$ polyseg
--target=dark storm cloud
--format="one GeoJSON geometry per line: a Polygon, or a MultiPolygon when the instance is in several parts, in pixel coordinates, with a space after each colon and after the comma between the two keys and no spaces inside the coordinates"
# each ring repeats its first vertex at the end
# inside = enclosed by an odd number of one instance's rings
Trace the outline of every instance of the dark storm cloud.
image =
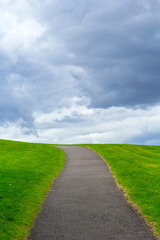
{"type": "MultiPolygon", "coordinates": [[[[34,2],[35,11],[32,12],[40,24],[46,28],[45,33],[37,37],[36,45],[29,48],[25,51],[17,52],[16,61],[12,62],[5,56],[4,51],[1,51],[1,61],[2,67],[0,80],[2,85],[1,90],[2,105],[8,109],[11,118],[19,117],[24,112],[31,116],[33,111],[48,111],[53,110],[55,106],[65,105],[67,98],[84,95],[90,99],[92,107],[129,106],[154,104],[160,101],[160,82],[159,78],[160,74],[159,60],[160,56],[160,33],[159,29],[160,15],[160,5],[159,1],[138,1],[124,0],[120,2],[114,1],[98,1],[93,0],[87,1],[75,1],[71,0],[64,3],[57,1],[48,1],[41,4],[34,2]],[[18,96],[14,90],[16,83],[18,89],[25,88],[29,95],[21,93],[18,96]],[[10,76],[14,76],[15,80],[9,80],[10,76]],[[2,88],[5,80],[5,90],[2,88]],[[13,107],[13,114],[10,113],[13,107]],[[33,51],[37,46],[37,51],[33,51]],[[6,95],[7,99],[3,101],[6,95]]],[[[16,52],[17,45],[13,52],[16,52]]]]}
{"type": "Polygon", "coordinates": [[[92,107],[128,106],[154,104],[160,101],[160,78],[159,80],[160,72],[159,60],[160,58],[160,32],[159,28],[160,16],[160,5],[159,1],[150,1],[146,2],[138,1],[121,1],[121,4],[114,5],[110,7],[108,2],[101,2],[97,8],[90,7],[81,20],[77,24],[75,19],[73,19],[73,25],[65,27],[63,36],[66,41],[68,49],[74,54],[73,64],[83,67],[89,74],[91,85],[88,87],[87,81],[82,83],[75,77],[79,87],[91,98],[91,103],[92,107]]]}

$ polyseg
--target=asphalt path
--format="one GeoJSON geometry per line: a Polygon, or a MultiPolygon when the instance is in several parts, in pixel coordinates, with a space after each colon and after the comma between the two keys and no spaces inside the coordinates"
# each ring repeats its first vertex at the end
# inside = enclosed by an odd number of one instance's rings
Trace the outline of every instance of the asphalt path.
{"type": "Polygon", "coordinates": [[[150,230],[140,215],[128,204],[121,191],[117,189],[116,185],[107,165],[99,155],[93,151],[86,148],[80,147],[64,146],[60,147],[65,151],[67,159],[65,167],[59,176],[55,181],[53,187],[48,195],[41,211],[30,234],[29,240],[109,240],[153,240],[155,239],[150,230]]]}

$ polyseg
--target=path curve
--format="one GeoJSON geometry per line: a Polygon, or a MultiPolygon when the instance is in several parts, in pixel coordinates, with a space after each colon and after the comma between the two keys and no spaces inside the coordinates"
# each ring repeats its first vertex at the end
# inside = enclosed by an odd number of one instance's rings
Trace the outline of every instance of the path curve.
{"type": "Polygon", "coordinates": [[[155,240],[150,230],[144,221],[126,201],[121,191],[117,189],[113,178],[104,160],[95,152],[86,148],[70,146],[64,146],[59,148],[61,148],[65,151],[67,159],[65,167],[59,176],[55,181],[50,193],[49,194],[38,217],[35,222],[35,226],[31,229],[31,234],[28,240],[155,240]]]}

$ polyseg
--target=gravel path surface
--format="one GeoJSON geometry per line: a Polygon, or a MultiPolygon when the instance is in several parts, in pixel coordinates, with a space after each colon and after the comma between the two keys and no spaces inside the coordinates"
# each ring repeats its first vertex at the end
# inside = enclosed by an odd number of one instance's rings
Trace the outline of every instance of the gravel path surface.
{"type": "Polygon", "coordinates": [[[155,239],[144,221],[126,201],[121,191],[117,189],[113,178],[104,160],[97,154],[91,150],[81,147],[64,146],[60,147],[65,151],[67,159],[65,167],[55,182],[35,223],[34,227],[32,228],[29,240],[112,240],[153,240],[155,239]]]}

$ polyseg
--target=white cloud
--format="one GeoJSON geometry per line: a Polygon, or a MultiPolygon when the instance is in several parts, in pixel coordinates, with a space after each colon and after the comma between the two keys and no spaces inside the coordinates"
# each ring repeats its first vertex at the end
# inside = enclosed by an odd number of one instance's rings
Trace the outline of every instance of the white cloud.
{"type": "Polygon", "coordinates": [[[10,122],[6,122],[0,126],[0,136],[3,136],[3,139],[16,140],[32,142],[36,142],[38,140],[36,134],[31,133],[30,129],[25,128],[27,127],[22,127],[22,126],[24,122],[22,119],[19,119],[16,123],[10,122]]]}
{"type": "Polygon", "coordinates": [[[65,144],[70,143],[74,144],[79,143],[137,143],[138,139],[141,138],[146,138],[143,142],[143,144],[156,144],[160,143],[160,139],[154,139],[154,133],[160,132],[160,128],[159,124],[160,120],[160,106],[155,106],[144,110],[136,109],[118,108],[114,107],[107,109],[89,109],[86,105],[82,106],[78,104],[78,101],[74,99],[74,104],[69,108],[62,108],[51,113],[47,114],[38,112],[34,114],[36,132],[34,133],[25,127],[22,127],[22,122],[18,121],[16,124],[8,123],[0,127],[0,134],[3,138],[17,140],[36,142],[59,143],[65,144]],[[146,135],[152,136],[153,138],[147,139],[146,135]],[[68,122],[68,117],[70,118],[68,122]]]}
{"type": "Polygon", "coordinates": [[[47,113],[37,112],[34,113],[33,116],[35,120],[35,124],[39,125],[44,124],[44,125],[53,123],[55,121],[61,121],[68,117],[71,118],[71,119],[76,117],[77,119],[81,117],[87,117],[93,114],[94,112],[94,110],[92,109],[88,109],[87,106],[83,105],[79,105],[78,102],[82,101],[82,99],[75,97],[71,99],[70,98],[70,102],[71,106],[69,108],[65,107],[63,107],[54,111],[54,112],[47,113]]]}
{"type": "Polygon", "coordinates": [[[18,56],[20,56],[27,53],[27,54],[32,53],[32,52],[39,44],[39,38],[43,36],[45,32],[45,28],[38,20],[34,15],[32,17],[32,11],[33,5],[31,9],[31,6],[25,1],[19,2],[18,0],[14,2],[10,1],[4,1],[0,3],[0,19],[1,23],[0,34],[1,38],[0,39],[0,51],[7,55],[8,56],[14,61],[16,61],[18,56]]]}
{"type": "Polygon", "coordinates": [[[136,142],[139,137],[143,138],[144,135],[149,134],[153,134],[160,131],[159,123],[160,121],[160,106],[152,107],[145,110],[137,109],[118,108],[114,107],[107,109],[91,109],[86,106],[80,106],[76,104],[68,109],[63,108],[48,115],[44,114],[36,115],[35,120],[36,124],[39,129],[39,136],[41,136],[41,127],[50,124],[50,127],[47,128],[47,134],[45,134],[45,126],[42,134],[47,140],[47,135],[50,136],[50,140],[52,139],[51,135],[53,134],[56,139],[59,143],[88,143],[86,142],[94,143],[98,142],[105,143],[117,143],[136,142]],[[75,119],[77,120],[71,123],[66,121],[66,117],[70,117],[70,120],[75,119]],[[61,128],[60,121],[65,121],[61,128]],[[52,130],[54,125],[57,130],[52,130]],[[56,128],[59,124],[59,128],[56,128]]]}

